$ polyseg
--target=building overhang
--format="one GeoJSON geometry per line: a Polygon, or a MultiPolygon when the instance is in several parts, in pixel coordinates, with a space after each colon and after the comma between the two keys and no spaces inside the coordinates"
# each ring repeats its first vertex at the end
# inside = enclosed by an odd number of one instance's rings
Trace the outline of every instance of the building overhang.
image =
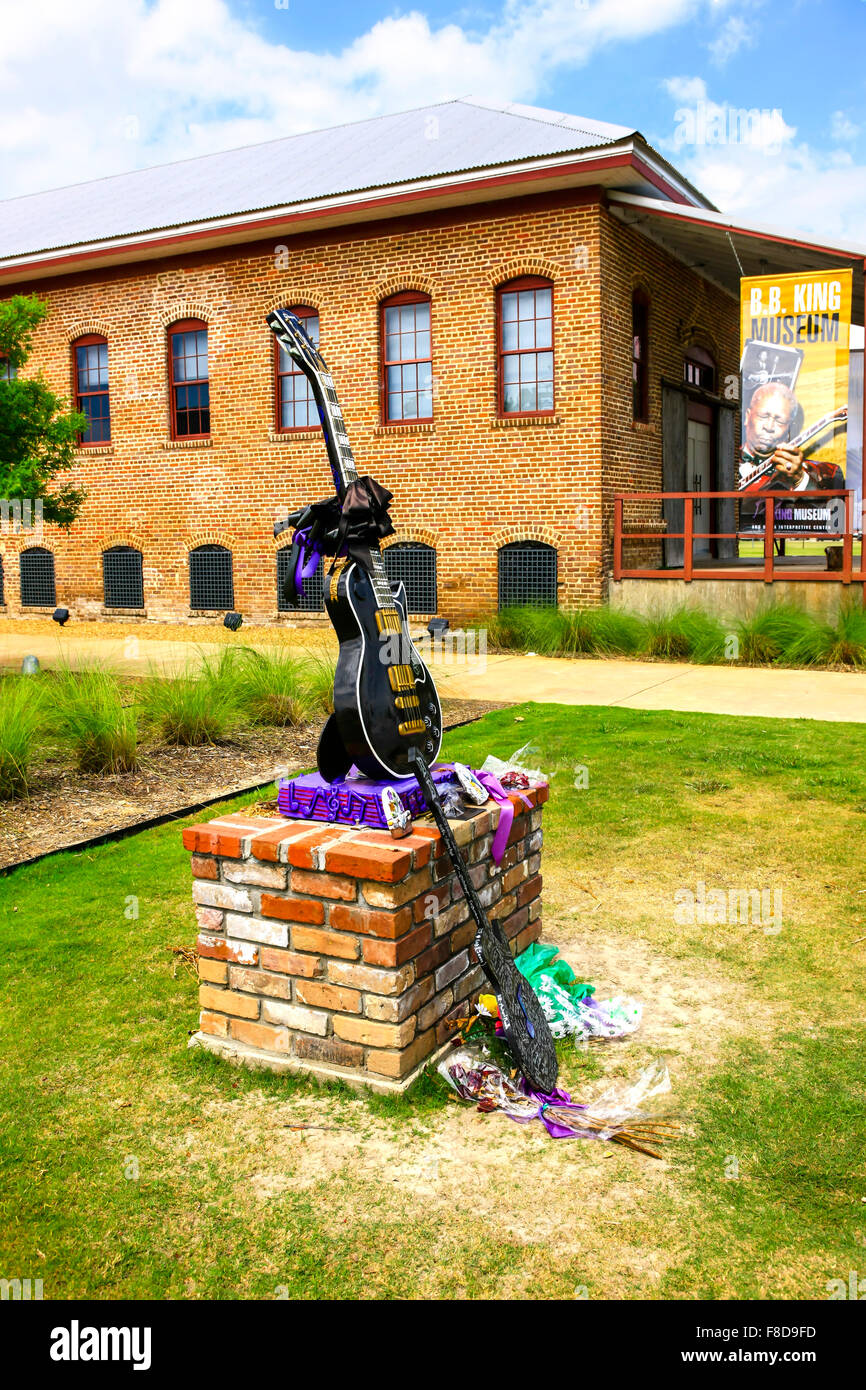
{"type": "Polygon", "coordinates": [[[608,195],[608,207],[613,216],[636,230],[738,301],[740,277],[847,268],[853,269],[852,322],[864,325],[864,266],[866,262],[866,246],[834,246],[802,234],[761,227],[713,211],[667,203],[627,191],[613,190],[608,195]]]}
{"type": "Polygon", "coordinates": [[[628,190],[642,201],[664,200],[691,206],[706,206],[706,201],[673,167],[639,138],[591,149],[517,162],[496,168],[487,167],[406,183],[162,228],[152,229],[84,244],[44,249],[0,259],[0,286],[163,258],[171,255],[233,247],[271,237],[279,239],[345,225],[351,226],[389,218],[489,203],[528,194],[546,194],[597,186],[609,191],[628,190]]]}

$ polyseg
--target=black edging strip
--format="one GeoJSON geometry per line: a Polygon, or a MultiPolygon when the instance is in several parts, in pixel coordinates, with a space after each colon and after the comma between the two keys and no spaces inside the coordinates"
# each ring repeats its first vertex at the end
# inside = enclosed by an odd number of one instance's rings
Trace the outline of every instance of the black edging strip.
{"type": "MultiPolygon", "coordinates": [[[[220,802],[265,789],[275,783],[273,777],[264,782],[247,785],[221,792],[214,796],[179,809],[128,824],[92,837],[55,848],[30,858],[0,867],[0,878],[6,877],[14,871],[60,854],[80,853],[87,849],[122,840],[149,828],[155,828],[173,821],[184,819],[220,802]]],[[[448,726],[442,731],[446,733],[475,722],[484,716],[478,715],[448,726]]]]}

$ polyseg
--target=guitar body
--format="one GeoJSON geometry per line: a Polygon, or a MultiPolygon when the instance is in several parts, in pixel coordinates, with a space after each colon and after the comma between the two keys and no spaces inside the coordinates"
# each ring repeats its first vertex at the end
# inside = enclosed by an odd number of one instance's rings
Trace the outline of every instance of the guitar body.
{"type": "MultiPolygon", "coordinates": [[[[330,578],[324,603],[340,644],[334,684],[334,721],[344,753],[347,771],[353,762],[364,775],[376,780],[403,778],[413,773],[408,750],[417,746],[428,764],[434,762],[442,745],[442,711],[435,684],[408,635],[405,591],[401,583],[392,600],[400,615],[402,631],[380,633],[376,615],[379,610],[368,573],[358,563],[351,563],[330,578]],[[391,672],[397,669],[411,681],[412,689],[393,690],[391,672]],[[424,733],[403,734],[399,731],[417,716],[424,724],[424,733]],[[402,708],[396,702],[417,697],[418,710],[402,708]]],[[[319,760],[319,771],[330,781],[336,761],[333,730],[320,746],[327,766],[319,760]]]]}

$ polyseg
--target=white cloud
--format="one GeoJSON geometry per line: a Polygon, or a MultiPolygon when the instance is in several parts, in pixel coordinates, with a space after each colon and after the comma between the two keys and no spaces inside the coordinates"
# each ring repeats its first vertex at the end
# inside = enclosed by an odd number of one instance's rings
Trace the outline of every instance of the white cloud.
{"type": "Polygon", "coordinates": [[[797,138],[797,128],[787,125],[781,112],[773,110],[749,112],[710,99],[703,79],[678,77],[664,83],[673,101],[684,103],[675,110],[673,133],[657,141],[660,147],[670,152],[678,168],[718,206],[727,212],[759,224],[785,227],[841,244],[862,245],[866,240],[866,165],[855,163],[850,151],[819,152],[797,138]]]}
{"type": "Polygon", "coordinates": [[[848,142],[854,139],[859,133],[860,127],[853,122],[844,111],[838,110],[833,113],[831,124],[831,136],[835,141],[848,142]]]}
{"type": "Polygon", "coordinates": [[[722,67],[744,46],[751,46],[755,39],[754,28],[740,16],[730,16],[722,28],[717,38],[707,45],[715,65],[722,67]]]}
{"type": "Polygon", "coordinates": [[[695,103],[707,100],[708,95],[706,83],[701,77],[671,77],[663,81],[662,86],[674,100],[680,103],[695,103]]]}
{"type": "Polygon", "coordinates": [[[55,0],[29,0],[4,12],[0,74],[0,149],[5,150],[0,195],[6,197],[430,103],[475,91],[494,101],[532,101],[558,66],[580,67],[605,44],[634,42],[694,18],[695,0],[594,0],[590,6],[571,0],[503,0],[492,19],[480,13],[469,31],[453,23],[436,27],[418,10],[382,19],[341,49],[310,54],[267,39],[223,0],[55,0]]]}

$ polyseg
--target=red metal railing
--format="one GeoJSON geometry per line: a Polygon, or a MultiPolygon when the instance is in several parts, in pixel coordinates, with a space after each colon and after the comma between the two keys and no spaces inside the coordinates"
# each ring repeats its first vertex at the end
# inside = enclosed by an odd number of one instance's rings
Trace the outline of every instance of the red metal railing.
{"type": "Polygon", "coordinates": [[[860,568],[855,570],[853,550],[855,535],[862,536],[866,510],[865,501],[858,530],[854,530],[854,492],[849,489],[810,494],[810,499],[824,501],[837,497],[844,498],[844,528],[839,531],[777,531],[775,524],[775,503],[789,499],[804,500],[803,492],[777,491],[758,494],[736,491],[712,492],[634,492],[618,494],[614,497],[614,533],[613,578],[678,578],[690,583],[696,574],[702,578],[732,580],[761,578],[766,584],[781,579],[864,584],[863,599],[866,604],[866,543],[861,543],[860,568]],[[759,530],[707,531],[694,532],[694,504],[703,500],[728,499],[752,502],[760,501],[766,506],[763,532],[763,565],[725,567],[723,559],[716,558],[716,564],[694,566],[694,540],[760,540],[759,530]],[[775,541],[782,540],[842,540],[842,570],[815,569],[776,563],[782,557],[775,555],[775,541]],[[683,531],[632,529],[624,525],[623,507],[626,502],[682,501],[684,505],[683,531]],[[682,540],[684,547],[682,568],[626,568],[623,563],[623,543],[631,541],[652,541],[661,545],[666,540],[682,540]]]}

